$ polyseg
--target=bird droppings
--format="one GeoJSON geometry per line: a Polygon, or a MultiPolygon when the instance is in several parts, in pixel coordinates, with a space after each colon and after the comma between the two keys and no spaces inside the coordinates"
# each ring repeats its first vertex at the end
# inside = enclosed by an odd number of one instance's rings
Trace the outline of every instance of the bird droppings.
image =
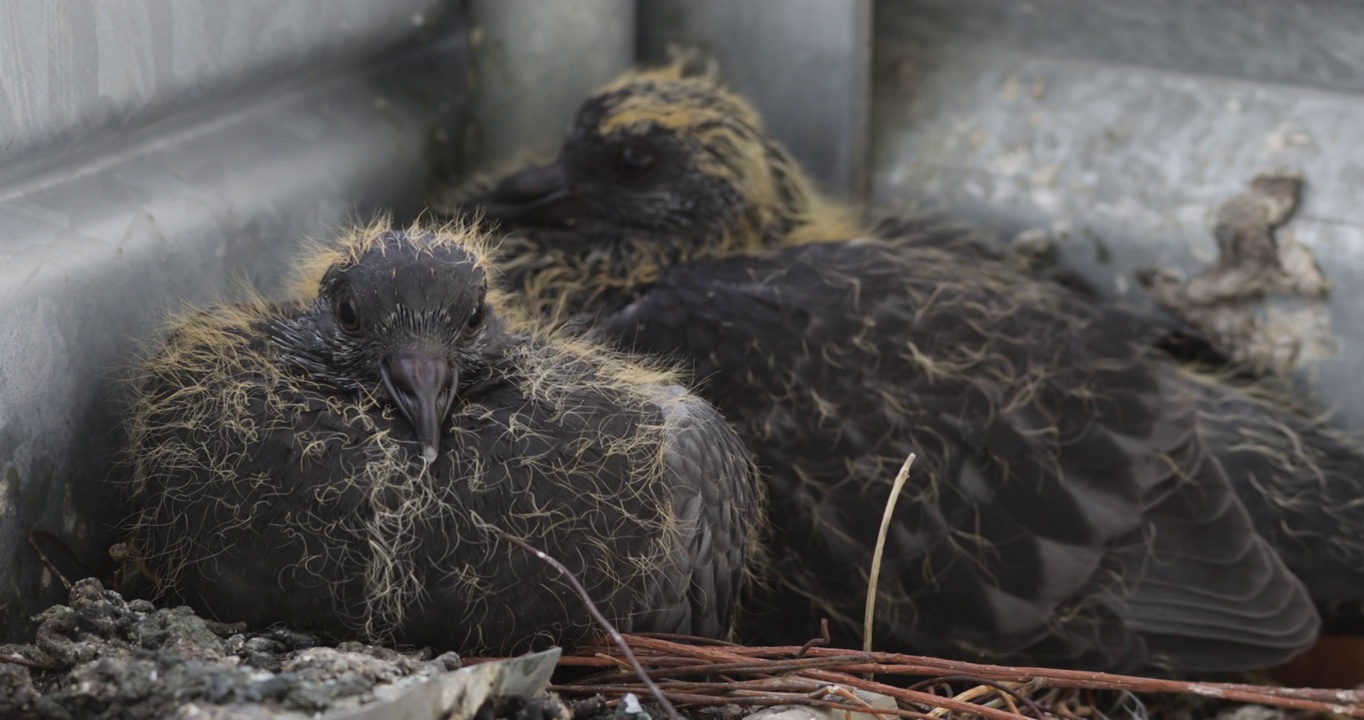
{"type": "Polygon", "coordinates": [[[1272,372],[1282,376],[1290,374],[1305,357],[1317,357],[1332,353],[1331,330],[1324,303],[1331,284],[1321,271],[1311,250],[1282,228],[1297,208],[1304,181],[1300,172],[1280,169],[1259,173],[1246,190],[1220,207],[1213,232],[1221,254],[1210,268],[1188,280],[1179,271],[1168,267],[1144,268],[1135,277],[1157,303],[1203,332],[1220,352],[1258,372],[1272,372]],[[1265,302],[1267,297],[1312,300],[1312,307],[1290,314],[1265,302]],[[1310,313],[1310,322],[1303,322],[1303,312],[1310,313]]]}
{"type": "MultiPolygon", "coordinates": [[[[242,632],[239,627],[206,621],[186,607],[158,608],[146,600],[128,601],[93,578],[74,583],[67,605],[55,605],[39,615],[34,644],[0,646],[0,655],[27,659],[34,666],[0,661],[0,717],[45,719],[202,717],[207,718],[267,718],[302,717],[357,708],[461,667],[460,657],[450,653],[433,657],[429,650],[404,652],[352,642],[328,645],[313,636],[277,628],[260,632],[242,632]]],[[[487,718],[516,716],[494,711],[487,718]]]]}

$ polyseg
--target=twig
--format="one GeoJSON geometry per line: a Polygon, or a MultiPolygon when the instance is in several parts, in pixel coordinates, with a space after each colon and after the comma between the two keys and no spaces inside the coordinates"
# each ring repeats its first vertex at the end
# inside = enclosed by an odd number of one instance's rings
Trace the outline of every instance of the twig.
{"type": "Polygon", "coordinates": [[[502,539],[518,547],[545,562],[558,571],[571,585],[595,620],[606,632],[630,664],[637,676],[672,720],[682,720],[677,711],[649,676],[615,626],[606,619],[584,587],[572,572],[560,562],[546,553],[535,548],[524,540],[495,527],[489,528],[502,539]]]}
{"type": "MultiPolygon", "coordinates": [[[[797,671],[803,676],[880,692],[923,706],[935,707],[945,704],[941,697],[920,693],[906,698],[899,689],[851,677],[848,673],[877,673],[936,677],[946,674],[967,674],[997,681],[1037,683],[1041,686],[1188,694],[1217,697],[1227,700],[1364,717],[1364,709],[1357,691],[1301,690],[1242,685],[1189,682],[1078,671],[993,666],[904,655],[836,649],[812,649],[811,656],[798,661],[789,659],[797,647],[729,648],[699,647],[633,637],[629,641],[652,664],[666,661],[670,667],[654,671],[664,676],[685,671],[696,675],[724,668],[726,672],[761,674],[797,671]],[[676,662],[686,656],[703,662],[691,665],[676,662]],[[827,662],[833,658],[844,662],[832,665],[827,662]],[[763,660],[764,656],[783,659],[763,660]]],[[[958,704],[954,709],[968,708],[986,717],[1007,718],[1007,713],[992,714],[976,705],[958,704]]]]}
{"type": "Polygon", "coordinates": [[[40,529],[31,529],[27,536],[28,543],[36,553],[43,564],[61,583],[69,594],[73,586],[60,571],[58,571],[51,561],[38,545],[35,538],[35,534],[43,534],[49,537],[55,537],[48,533],[40,529]]]}
{"type": "Polygon", "coordinates": [[[811,648],[827,646],[831,642],[831,638],[827,618],[821,618],[820,629],[821,633],[819,637],[812,638],[806,642],[795,656],[797,660],[804,658],[811,648]]]}
{"type": "MultiPolygon", "coordinates": [[[[1016,699],[1026,705],[1037,718],[1042,718],[1047,714],[1037,702],[1014,689],[982,677],[967,675],[947,675],[937,677],[912,685],[907,689],[916,690],[933,684],[957,682],[964,682],[972,685],[971,690],[958,694],[955,699],[963,700],[994,692],[1010,706],[1010,711],[1017,715],[1021,714],[1013,702],[1016,699]]],[[[929,714],[938,715],[947,710],[940,708],[929,714]]]]}
{"type": "Polygon", "coordinates": [[[9,663],[39,670],[50,671],[57,669],[51,666],[40,663],[18,655],[10,654],[0,654],[0,662],[9,663]]]}
{"type": "Polygon", "coordinates": [[[34,528],[31,532],[35,535],[40,536],[54,543],[63,550],[71,561],[78,565],[85,573],[87,577],[96,577],[98,574],[94,568],[81,559],[80,555],[73,551],[66,541],[57,535],[51,532],[41,528],[34,528]]]}
{"type": "MultiPolygon", "coordinates": [[[[1010,715],[1006,712],[917,691],[911,691],[855,677],[844,673],[819,669],[798,670],[801,676],[844,685],[889,696],[907,703],[930,707],[945,706],[952,710],[974,713],[990,720],[1016,720],[1017,716],[1010,715]]],[[[664,641],[632,637],[642,647],[651,647],[677,651],[703,659],[712,659],[723,663],[752,661],[726,648],[700,647],[690,647],[664,641]]],[[[799,661],[772,661],[770,666],[817,662],[819,658],[806,658],[799,661]]]]}
{"type": "MultiPolygon", "coordinates": [[[[739,647],[736,643],[718,639],[673,633],[649,632],[645,633],[632,633],[632,635],[694,644],[739,647]]],[[[827,623],[826,619],[825,624],[825,642],[828,642],[827,623]]]]}
{"type": "Polygon", "coordinates": [[[864,651],[871,651],[873,638],[873,624],[878,582],[885,542],[897,500],[905,484],[916,456],[914,453],[910,453],[903,464],[896,477],[885,505],[872,560],[870,571],[864,619],[864,628],[863,647],[864,651]]]}

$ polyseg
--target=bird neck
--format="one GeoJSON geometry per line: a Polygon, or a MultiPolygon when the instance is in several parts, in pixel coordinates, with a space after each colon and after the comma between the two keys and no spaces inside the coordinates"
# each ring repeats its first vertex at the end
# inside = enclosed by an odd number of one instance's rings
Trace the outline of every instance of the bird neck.
{"type": "Polygon", "coordinates": [[[822,192],[783,145],[770,136],[765,136],[761,161],[746,176],[758,180],[742,183],[745,207],[749,208],[745,220],[749,227],[740,229],[751,234],[750,242],[737,244],[739,252],[749,252],[764,248],[851,238],[864,234],[859,214],[850,204],[832,199],[822,192]]]}
{"type": "Polygon", "coordinates": [[[848,206],[818,194],[804,177],[798,175],[781,203],[749,204],[750,209],[722,227],[700,232],[682,230],[670,235],[644,234],[634,229],[608,226],[582,227],[573,233],[524,231],[506,236],[499,249],[504,286],[514,291],[530,308],[546,317],[561,319],[612,312],[631,302],[637,290],[657,280],[665,267],[684,263],[759,253],[782,246],[851,238],[865,234],[856,213],[848,206]]]}
{"type": "Polygon", "coordinates": [[[793,245],[851,239],[865,235],[868,231],[858,211],[849,203],[834,200],[814,191],[798,215],[776,245],[793,245]]]}

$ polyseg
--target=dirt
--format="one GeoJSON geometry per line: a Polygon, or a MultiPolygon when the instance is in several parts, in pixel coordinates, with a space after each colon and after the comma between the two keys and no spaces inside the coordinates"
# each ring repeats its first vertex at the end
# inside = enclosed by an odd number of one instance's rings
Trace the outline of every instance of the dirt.
{"type": "MultiPolygon", "coordinates": [[[[36,618],[38,625],[34,644],[0,646],[0,682],[0,717],[56,719],[113,718],[274,718],[293,711],[303,718],[331,710],[358,707],[374,699],[378,688],[407,685],[460,667],[460,659],[452,653],[433,657],[429,651],[404,652],[352,642],[329,645],[306,634],[279,629],[257,632],[205,620],[186,607],[157,608],[145,600],[127,601],[92,578],[75,583],[67,605],[55,605],[36,618]]],[[[568,712],[555,701],[500,701],[501,705],[480,711],[480,718],[520,717],[524,720],[564,720],[568,712]]]]}

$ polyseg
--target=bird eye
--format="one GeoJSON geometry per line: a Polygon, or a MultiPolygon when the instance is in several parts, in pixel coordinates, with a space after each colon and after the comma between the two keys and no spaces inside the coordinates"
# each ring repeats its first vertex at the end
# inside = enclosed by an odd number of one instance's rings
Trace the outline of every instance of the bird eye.
{"type": "Polygon", "coordinates": [[[483,324],[486,315],[484,302],[481,300],[467,320],[464,329],[465,336],[471,336],[479,331],[483,324]]]}
{"type": "Polygon", "coordinates": [[[626,183],[636,183],[642,181],[651,175],[656,165],[656,155],[654,151],[647,143],[638,140],[628,142],[621,146],[617,154],[615,162],[615,171],[618,178],[626,183]]]}
{"type": "Polygon", "coordinates": [[[348,333],[357,333],[361,327],[360,319],[355,309],[351,292],[345,291],[338,295],[334,304],[334,313],[341,328],[348,333]]]}

